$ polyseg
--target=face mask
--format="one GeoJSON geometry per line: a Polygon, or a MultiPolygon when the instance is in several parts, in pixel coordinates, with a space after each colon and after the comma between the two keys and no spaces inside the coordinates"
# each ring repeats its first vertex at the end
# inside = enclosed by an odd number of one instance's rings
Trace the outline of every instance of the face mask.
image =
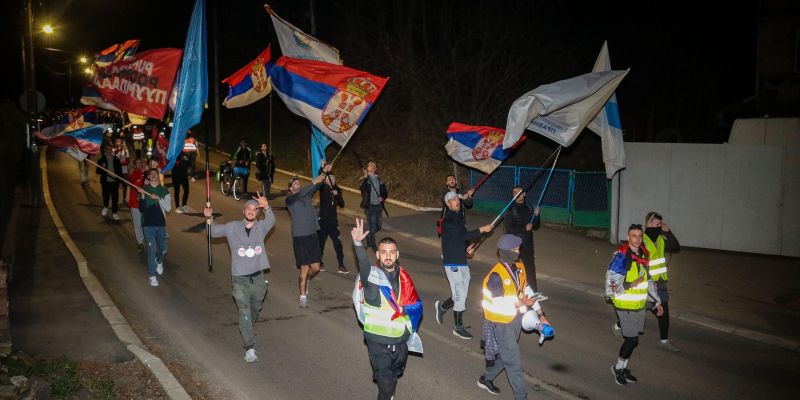
{"type": "Polygon", "coordinates": [[[662,233],[662,228],[660,227],[647,227],[645,230],[645,234],[652,240],[654,240],[658,238],[662,233]]]}
{"type": "Polygon", "coordinates": [[[508,263],[515,263],[519,258],[519,253],[514,252],[510,250],[504,250],[500,249],[499,252],[500,259],[508,263]]]}

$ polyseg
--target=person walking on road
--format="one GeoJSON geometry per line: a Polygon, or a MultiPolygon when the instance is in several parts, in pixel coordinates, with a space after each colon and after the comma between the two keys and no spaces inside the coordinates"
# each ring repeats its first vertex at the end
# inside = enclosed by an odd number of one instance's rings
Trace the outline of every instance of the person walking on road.
{"type": "Polygon", "coordinates": [[[317,232],[320,228],[312,203],[312,197],[322,184],[326,174],[333,168],[330,164],[323,167],[323,173],[314,178],[310,183],[302,187],[298,177],[291,178],[288,185],[289,193],[285,201],[291,217],[292,241],[296,264],[299,271],[299,307],[308,308],[308,282],[320,272],[321,250],[317,232]]]}
{"type": "Polygon", "coordinates": [[[142,215],[142,224],[144,236],[147,246],[148,272],[150,285],[154,287],[158,286],[157,274],[162,275],[164,271],[163,266],[164,258],[167,253],[168,247],[166,229],[166,214],[171,210],[171,200],[169,192],[159,181],[159,169],[151,168],[148,172],[148,180],[146,185],[140,189],[139,208],[142,215]]]}
{"type": "Polygon", "coordinates": [[[637,382],[637,378],[631,374],[628,363],[633,351],[638,345],[638,337],[644,329],[645,313],[649,297],[652,301],[657,317],[663,315],[663,308],[654,284],[647,271],[648,259],[648,252],[642,245],[643,230],[641,225],[635,224],[628,228],[628,243],[623,245],[615,253],[607,273],[606,284],[606,298],[613,305],[624,340],[619,351],[617,361],[611,368],[615,383],[623,386],[629,383],[637,382]]]}
{"type": "Polygon", "coordinates": [[[255,162],[257,170],[257,179],[261,182],[262,188],[262,192],[268,199],[272,199],[270,194],[275,168],[272,156],[270,153],[267,145],[262,143],[260,147],[260,151],[256,154],[256,158],[255,162]]]}
{"type": "MultiPolygon", "coordinates": [[[[680,244],[668,225],[663,220],[661,215],[656,212],[650,212],[646,215],[643,242],[649,254],[648,270],[651,278],[654,281],[664,314],[657,317],[659,327],[660,339],[659,347],[672,352],[681,352],[669,340],[669,309],[668,304],[669,298],[666,252],[674,253],[680,250],[680,244]]],[[[649,309],[654,310],[653,304],[648,304],[649,309]]]]}
{"type": "Polygon", "coordinates": [[[465,193],[462,192],[458,185],[455,175],[449,174],[446,178],[446,186],[441,195],[442,203],[442,210],[437,225],[438,234],[441,238],[442,230],[442,224],[445,213],[448,208],[445,200],[444,199],[449,192],[454,192],[461,201],[460,213],[464,214],[467,208],[472,208],[473,202],[473,198],[472,198],[474,191],[472,188],[465,193]]]}
{"type": "Polygon", "coordinates": [[[239,145],[232,154],[231,158],[235,163],[236,166],[244,168],[245,173],[241,175],[242,177],[243,194],[247,194],[248,192],[247,188],[250,172],[249,173],[250,164],[253,158],[253,152],[247,145],[246,140],[241,139],[239,145]]]}
{"type": "Polygon", "coordinates": [[[388,196],[388,190],[377,174],[377,163],[373,161],[369,161],[360,185],[361,199],[361,208],[365,210],[365,214],[369,230],[369,235],[367,239],[367,246],[377,250],[377,245],[375,241],[375,236],[381,229],[381,221],[384,208],[384,202],[388,196]]]}
{"type": "Polygon", "coordinates": [[[189,211],[187,205],[189,194],[189,175],[190,159],[188,153],[181,153],[175,163],[172,170],[172,183],[175,199],[175,213],[182,214],[189,211]],[[183,188],[183,192],[181,197],[181,188],[183,188]]]}
{"type": "Polygon", "coordinates": [[[183,154],[187,155],[188,159],[187,173],[193,183],[196,179],[196,159],[198,154],[198,150],[197,141],[193,136],[191,130],[187,130],[183,148],[182,151],[183,154]]]}
{"type": "MultiPolygon", "coordinates": [[[[516,235],[522,239],[522,244],[520,248],[520,256],[522,261],[525,266],[529,284],[535,292],[539,293],[536,276],[535,259],[533,232],[534,230],[538,230],[540,226],[539,207],[533,209],[525,203],[526,193],[522,192],[516,199],[505,216],[504,225],[505,233],[516,235]]],[[[515,186],[512,190],[512,197],[523,191],[522,186],[515,186]]],[[[545,300],[546,296],[538,295],[539,300],[545,300]]]]}
{"type": "MultiPolygon", "coordinates": [[[[135,236],[137,243],[137,249],[140,253],[145,250],[145,244],[144,235],[142,227],[142,215],[139,209],[139,202],[138,200],[140,195],[137,189],[131,189],[129,193],[128,205],[131,215],[131,219],[133,224],[135,236]]],[[[136,158],[133,163],[133,167],[129,174],[129,180],[137,188],[142,188],[144,184],[146,170],[144,160],[140,158],[136,158]]]]}
{"type": "Polygon", "coordinates": [[[120,161],[114,154],[114,150],[109,143],[104,148],[104,154],[99,159],[97,164],[101,167],[96,167],[96,172],[99,176],[102,190],[103,207],[100,214],[105,218],[108,214],[108,208],[110,203],[112,214],[111,218],[115,221],[121,220],[118,214],[119,192],[119,181],[105,170],[109,170],[118,176],[122,176],[122,169],[120,161]]]}
{"type": "Polygon", "coordinates": [[[501,391],[492,383],[505,368],[515,399],[527,399],[527,386],[524,379],[518,342],[522,327],[523,314],[531,307],[538,315],[540,322],[548,323],[534,293],[527,280],[526,270],[519,260],[522,241],[517,235],[505,234],[499,238],[497,243],[499,262],[491,269],[482,282],[484,322],[481,336],[483,345],[486,367],[477,382],[478,387],[496,395],[501,391]]]}
{"type": "Polygon", "coordinates": [[[448,309],[453,308],[455,325],[453,334],[463,339],[470,339],[474,336],[467,330],[463,323],[463,315],[465,311],[470,279],[470,272],[467,262],[467,254],[474,252],[474,247],[468,246],[469,242],[480,237],[484,233],[490,233],[494,227],[490,224],[484,225],[477,229],[467,231],[464,214],[461,210],[461,200],[455,191],[448,191],[445,195],[444,200],[447,206],[445,211],[442,229],[441,245],[444,268],[451,290],[451,297],[443,301],[439,300],[435,301],[436,319],[439,324],[443,323],[444,315],[448,309]]]}
{"type": "Polygon", "coordinates": [[[320,228],[318,232],[321,254],[324,254],[325,244],[329,236],[334,248],[338,264],[338,272],[341,274],[348,274],[349,270],[344,266],[344,258],[343,249],[340,236],[340,229],[338,219],[337,207],[344,209],[345,205],[341,190],[336,184],[336,177],[331,173],[325,177],[320,191],[319,214],[319,224],[320,228]]]}
{"type": "MultiPolygon", "coordinates": [[[[267,285],[262,272],[271,268],[264,245],[264,241],[269,231],[275,226],[276,218],[266,198],[257,192],[254,198],[246,202],[243,211],[243,219],[220,224],[211,223],[211,236],[215,238],[226,237],[231,254],[232,293],[237,306],[239,318],[239,329],[242,337],[245,353],[244,358],[246,362],[251,363],[258,361],[255,343],[254,325],[262,308],[263,302],[267,293],[267,285]],[[265,217],[262,221],[257,220],[259,209],[263,209],[265,217]]],[[[204,210],[204,215],[208,218],[212,218],[213,210],[207,206],[204,210]]]]}
{"type": "Polygon", "coordinates": [[[409,350],[421,352],[421,341],[418,349],[413,344],[420,339],[416,333],[423,314],[422,302],[407,271],[399,262],[400,253],[396,241],[388,237],[381,239],[376,254],[378,260],[376,266],[369,262],[363,242],[370,232],[364,232],[364,221],[356,218],[356,223],[351,233],[359,266],[359,271],[353,298],[359,320],[363,326],[363,332],[373,373],[373,380],[378,384],[378,400],[388,400],[393,399],[398,380],[405,370],[409,350]]]}

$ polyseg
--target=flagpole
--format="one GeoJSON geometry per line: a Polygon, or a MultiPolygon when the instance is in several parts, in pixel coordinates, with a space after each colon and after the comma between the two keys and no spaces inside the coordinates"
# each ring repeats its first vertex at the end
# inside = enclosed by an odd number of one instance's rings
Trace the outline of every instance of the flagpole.
{"type": "MultiPolygon", "coordinates": [[[[206,193],[206,207],[210,209],[211,208],[210,193],[210,180],[209,157],[208,145],[209,141],[209,130],[208,115],[205,122],[205,140],[206,144],[205,159],[205,171],[206,193]]],[[[207,257],[208,271],[213,273],[212,245],[211,226],[213,219],[213,215],[206,218],[207,242],[207,257]]]]}
{"type": "MultiPolygon", "coordinates": [[[[558,151],[559,152],[555,159],[551,168],[548,174],[548,176],[545,182],[535,207],[538,209],[540,206],[550,181],[555,167],[557,163],[558,159],[560,155],[561,146],[559,146],[558,151]]],[[[535,212],[531,218],[529,223],[532,224],[536,216],[535,212]]]]}
{"type": "Polygon", "coordinates": [[[98,164],[87,157],[88,158],[84,158],[84,160],[94,165],[107,173],[117,179],[118,179],[128,185],[138,190],[140,188],[129,181],[118,175],[117,175],[112,171],[98,164]]]}

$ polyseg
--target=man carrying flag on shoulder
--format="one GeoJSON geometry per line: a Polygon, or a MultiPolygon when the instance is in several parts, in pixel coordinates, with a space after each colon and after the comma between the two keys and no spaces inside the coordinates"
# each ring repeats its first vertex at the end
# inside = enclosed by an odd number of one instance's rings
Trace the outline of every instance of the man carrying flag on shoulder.
{"type": "Polygon", "coordinates": [[[363,220],[357,219],[351,234],[359,264],[359,273],[353,298],[359,320],[363,325],[364,336],[373,373],[373,379],[378,383],[378,400],[388,400],[393,398],[399,376],[403,374],[409,350],[421,353],[422,349],[417,332],[423,311],[422,302],[406,269],[400,266],[398,245],[394,239],[387,237],[380,240],[376,254],[378,261],[377,265],[371,265],[362,242],[370,232],[364,232],[363,220]]]}

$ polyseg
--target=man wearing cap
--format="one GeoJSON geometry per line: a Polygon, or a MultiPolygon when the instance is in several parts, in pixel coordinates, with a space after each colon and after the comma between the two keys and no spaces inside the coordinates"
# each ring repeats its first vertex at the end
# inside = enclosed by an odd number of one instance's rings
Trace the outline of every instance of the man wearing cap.
{"type": "Polygon", "coordinates": [[[513,234],[503,234],[497,242],[499,261],[489,272],[482,282],[484,321],[481,337],[485,355],[486,367],[476,385],[495,395],[501,391],[493,384],[493,380],[505,369],[515,399],[527,399],[527,387],[524,380],[518,343],[522,324],[522,315],[528,311],[528,307],[533,307],[543,322],[547,321],[540,307],[534,306],[537,302],[534,292],[528,283],[524,266],[519,262],[522,239],[513,234]]]}
{"type": "Polygon", "coordinates": [[[492,232],[493,226],[489,224],[467,232],[464,214],[461,210],[461,200],[456,192],[448,191],[443,198],[447,207],[443,218],[441,244],[444,269],[451,288],[451,297],[443,301],[437,300],[435,303],[437,323],[442,324],[444,315],[448,309],[453,308],[455,325],[453,334],[463,339],[470,339],[474,336],[463,326],[463,315],[465,310],[470,278],[470,273],[467,263],[467,253],[474,251],[474,247],[468,247],[469,242],[480,237],[482,233],[492,232]]]}
{"type": "Polygon", "coordinates": [[[231,253],[232,292],[237,306],[239,317],[239,328],[243,341],[245,353],[244,358],[247,363],[259,361],[255,349],[255,335],[253,331],[254,325],[262,308],[263,302],[267,292],[267,285],[263,275],[263,270],[271,269],[264,245],[265,237],[275,224],[275,217],[266,197],[256,193],[255,199],[247,200],[243,212],[243,219],[215,225],[212,218],[213,212],[210,207],[204,208],[204,215],[211,220],[211,236],[215,238],[226,237],[231,253]],[[259,208],[264,210],[265,217],[262,221],[257,220],[259,208]]]}
{"type": "Polygon", "coordinates": [[[641,225],[635,224],[628,228],[628,243],[621,246],[614,256],[623,260],[619,268],[610,266],[612,273],[606,281],[606,297],[613,305],[616,313],[624,340],[619,351],[618,359],[611,368],[616,384],[624,386],[630,383],[637,382],[637,378],[631,374],[628,364],[629,359],[638,344],[638,337],[644,329],[645,313],[648,297],[652,299],[657,316],[661,316],[663,312],[660,299],[650,275],[647,271],[648,254],[642,245],[643,231],[641,225]]]}
{"type": "Polygon", "coordinates": [[[314,194],[321,186],[326,176],[332,169],[332,164],[323,166],[323,172],[313,179],[310,184],[302,186],[297,177],[291,178],[288,184],[289,194],[286,198],[285,202],[291,217],[292,240],[294,253],[296,261],[296,265],[299,270],[299,307],[308,308],[307,289],[308,282],[316,276],[320,270],[321,250],[317,233],[320,228],[317,217],[312,204],[312,198],[314,194]]]}
{"type": "Polygon", "coordinates": [[[456,193],[461,201],[461,213],[464,214],[466,208],[471,208],[473,204],[473,198],[474,190],[470,189],[464,194],[458,186],[458,183],[454,174],[449,174],[446,178],[446,186],[441,195],[442,203],[442,211],[437,224],[438,234],[441,238],[442,228],[442,224],[445,212],[448,207],[444,199],[445,196],[450,192],[456,193]]]}

